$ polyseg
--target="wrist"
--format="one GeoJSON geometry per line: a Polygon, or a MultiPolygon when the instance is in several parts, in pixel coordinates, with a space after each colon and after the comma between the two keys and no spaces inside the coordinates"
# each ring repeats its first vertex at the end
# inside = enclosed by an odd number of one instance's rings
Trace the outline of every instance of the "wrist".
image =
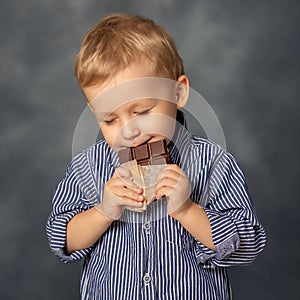
{"type": "Polygon", "coordinates": [[[106,210],[102,202],[93,207],[95,208],[95,210],[105,218],[107,222],[112,222],[119,219],[122,213],[123,212],[116,212],[112,210],[106,210]]]}
{"type": "Polygon", "coordinates": [[[192,200],[189,197],[180,207],[173,212],[169,214],[170,216],[180,222],[181,222],[181,220],[185,218],[191,208],[193,204],[192,200]]]}

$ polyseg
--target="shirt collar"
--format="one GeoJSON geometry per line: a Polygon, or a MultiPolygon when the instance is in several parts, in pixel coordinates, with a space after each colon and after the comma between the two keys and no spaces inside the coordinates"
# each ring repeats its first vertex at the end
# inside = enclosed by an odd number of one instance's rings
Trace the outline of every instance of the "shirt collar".
{"type": "Polygon", "coordinates": [[[191,150],[191,136],[188,130],[187,125],[186,119],[184,114],[181,110],[177,110],[176,125],[175,131],[171,141],[170,142],[168,146],[169,150],[170,156],[172,163],[182,166],[183,161],[187,156],[187,155],[191,150]]]}
{"type": "Polygon", "coordinates": [[[120,165],[120,163],[118,153],[113,150],[108,146],[109,147],[111,151],[109,152],[109,156],[108,160],[111,165],[115,168],[119,167],[120,165]]]}

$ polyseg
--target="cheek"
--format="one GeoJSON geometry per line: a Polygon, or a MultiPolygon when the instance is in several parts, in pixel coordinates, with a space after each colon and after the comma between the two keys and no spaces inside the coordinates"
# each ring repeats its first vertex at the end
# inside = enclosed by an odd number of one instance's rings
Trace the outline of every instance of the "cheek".
{"type": "Polygon", "coordinates": [[[156,134],[161,135],[171,140],[174,133],[174,132],[176,124],[176,120],[174,118],[164,115],[160,115],[156,114],[158,115],[150,115],[146,117],[139,120],[139,126],[142,130],[143,134],[156,134]]]}
{"type": "Polygon", "coordinates": [[[111,146],[113,144],[115,137],[114,129],[106,126],[104,125],[102,126],[100,126],[101,132],[103,136],[107,143],[111,146]]]}

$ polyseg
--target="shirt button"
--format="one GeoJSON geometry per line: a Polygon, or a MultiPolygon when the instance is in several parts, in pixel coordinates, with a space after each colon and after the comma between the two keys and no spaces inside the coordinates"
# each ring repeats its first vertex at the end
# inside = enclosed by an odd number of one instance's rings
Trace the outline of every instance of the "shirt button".
{"type": "Polygon", "coordinates": [[[145,284],[149,284],[151,282],[151,278],[149,274],[145,274],[143,278],[143,280],[145,284]]]}
{"type": "Polygon", "coordinates": [[[143,224],[143,226],[144,230],[149,231],[151,229],[151,225],[150,222],[147,222],[143,224]]]}
{"type": "Polygon", "coordinates": [[[205,263],[205,259],[203,255],[201,254],[199,257],[199,259],[201,263],[205,263]]]}

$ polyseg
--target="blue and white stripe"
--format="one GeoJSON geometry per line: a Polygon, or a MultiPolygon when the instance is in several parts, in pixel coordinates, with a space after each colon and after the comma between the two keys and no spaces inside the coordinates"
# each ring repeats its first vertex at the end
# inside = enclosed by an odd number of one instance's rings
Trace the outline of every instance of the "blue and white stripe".
{"type": "Polygon", "coordinates": [[[58,185],[53,198],[52,211],[47,223],[47,232],[51,250],[67,264],[85,258],[81,279],[81,299],[167,299],[171,300],[178,299],[188,300],[197,299],[231,299],[231,290],[225,267],[250,264],[263,249],[266,241],[265,231],[257,219],[252,201],[249,197],[243,173],[232,156],[218,146],[206,140],[192,136],[181,126],[170,146],[171,160],[182,168],[190,179],[193,187],[191,197],[194,202],[204,207],[210,221],[216,251],[210,250],[190,235],[179,223],[166,214],[166,201],[153,202],[145,213],[125,211],[121,219],[112,223],[108,230],[104,233],[93,247],[77,251],[68,256],[65,252],[66,225],[73,216],[92,207],[101,201],[105,182],[111,177],[119,163],[116,153],[111,150],[105,141],[101,141],[78,155],[74,158],[65,176],[58,185]]]}

